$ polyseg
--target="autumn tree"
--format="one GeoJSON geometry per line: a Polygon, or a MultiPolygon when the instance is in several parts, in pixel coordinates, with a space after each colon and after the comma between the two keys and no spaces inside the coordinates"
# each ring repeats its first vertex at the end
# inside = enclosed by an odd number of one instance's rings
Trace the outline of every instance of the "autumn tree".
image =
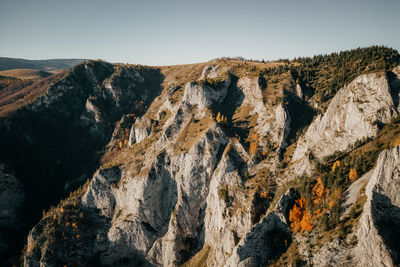
{"type": "Polygon", "coordinates": [[[310,213],[306,207],[307,202],[305,198],[301,197],[300,199],[296,200],[294,205],[292,209],[290,210],[289,215],[289,221],[291,222],[291,226],[295,232],[298,232],[309,231],[313,229],[311,222],[311,218],[310,213]]]}
{"type": "Polygon", "coordinates": [[[216,121],[219,122],[220,122],[221,116],[220,112],[219,111],[216,117],[216,121]]]}
{"type": "Polygon", "coordinates": [[[227,117],[223,115],[222,116],[220,112],[219,111],[216,117],[216,121],[221,124],[227,125],[228,121],[227,117]]]}
{"type": "Polygon", "coordinates": [[[338,159],[337,162],[336,160],[332,166],[332,172],[334,173],[337,168],[341,166],[341,163],[338,159]]]}
{"type": "Polygon", "coordinates": [[[351,168],[349,172],[349,180],[352,181],[356,181],[354,180],[358,179],[358,174],[356,169],[355,168],[351,168]]]}

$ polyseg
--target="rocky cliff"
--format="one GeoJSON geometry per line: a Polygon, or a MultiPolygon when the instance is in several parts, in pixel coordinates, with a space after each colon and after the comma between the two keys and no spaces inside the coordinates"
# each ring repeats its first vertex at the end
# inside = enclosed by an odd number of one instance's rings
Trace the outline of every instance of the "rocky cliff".
{"type": "MultiPolygon", "coordinates": [[[[398,103],[399,93],[396,86],[395,88],[389,87],[393,80],[385,73],[361,75],[340,90],[332,100],[324,114],[318,115],[310,125],[305,133],[298,141],[292,160],[301,164],[304,171],[310,170],[308,159],[311,155],[320,159],[326,156],[332,155],[335,151],[343,151],[347,149],[356,142],[365,138],[374,137],[382,126],[398,115],[398,103]]],[[[396,75],[393,79],[398,79],[396,75]]]]}
{"type": "MultiPolygon", "coordinates": [[[[212,62],[183,66],[154,67],[114,65],[103,62],[88,62],[78,66],[48,88],[41,97],[14,113],[17,117],[41,111],[66,117],[73,127],[81,127],[89,140],[98,140],[90,151],[102,153],[97,160],[60,181],[69,185],[85,172],[86,183],[66,196],[55,206],[43,212],[41,220],[29,231],[23,257],[24,266],[102,266],[277,266],[294,265],[338,266],[344,265],[394,266],[399,263],[398,233],[398,187],[396,182],[399,162],[398,135],[400,131],[400,122],[398,118],[399,68],[359,75],[339,89],[333,98],[323,103],[327,109],[314,110],[312,106],[316,101],[311,87],[295,69],[255,62],[239,62],[232,60],[217,60],[212,62]]],[[[7,206],[11,213],[18,212],[25,194],[30,197],[30,191],[20,189],[20,179],[10,179],[11,172],[3,168],[2,176],[17,182],[3,195],[14,200],[7,206]]],[[[4,119],[13,122],[9,115],[4,119]]]]}

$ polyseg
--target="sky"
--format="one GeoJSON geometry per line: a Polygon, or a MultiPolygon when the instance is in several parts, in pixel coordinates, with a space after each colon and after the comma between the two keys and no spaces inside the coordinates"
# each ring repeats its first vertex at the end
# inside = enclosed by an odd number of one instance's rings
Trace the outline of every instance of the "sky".
{"type": "Polygon", "coordinates": [[[373,45],[383,45],[400,50],[400,0],[231,0],[88,0],[0,0],[0,56],[33,59],[66,58],[78,58],[101,59],[112,62],[153,65],[169,65],[202,62],[223,56],[271,60],[328,53],[373,45]]]}

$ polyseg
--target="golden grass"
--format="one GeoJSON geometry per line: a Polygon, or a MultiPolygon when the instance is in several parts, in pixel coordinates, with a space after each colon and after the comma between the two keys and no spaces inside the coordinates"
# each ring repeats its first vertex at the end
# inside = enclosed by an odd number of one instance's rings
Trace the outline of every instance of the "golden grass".
{"type": "Polygon", "coordinates": [[[33,102],[37,98],[45,93],[50,85],[56,81],[61,78],[64,72],[59,72],[61,73],[54,74],[46,78],[39,80],[31,85],[20,89],[16,91],[11,91],[4,89],[0,92],[0,117],[5,116],[23,106],[33,102]]]}
{"type": "Polygon", "coordinates": [[[45,78],[52,75],[52,73],[44,71],[42,71],[31,69],[12,69],[14,70],[10,70],[0,71],[0,75],[10,77],[21,79],[23,80],[28,79],[38,79],[45,78]]]}
{"type": "Polygon", "coordinates": [[[202,136],[212,127],[214,126],[216,122],[212,117],[208,110],[208,114],[200,120],[196,120],[193,118],[187,123],[185,127],[181,132],[180,136],[178,137],[176,142],[174,145],[175,153],[179,154],[180,152],[187,151],[196,143],[197,143],[202,136]]]}
{"type": "Polygon", "coordinates": [[[246,62],[235,60],[225,59],[223,60],[215,60],[207,62],[202,63],[188,64],[167,66],[163,66],[159,67],[164,77],[163,87],[166,88],[170,87],[172,84],[177,85],[184,86],[188,82],[193,81],[197,81],[201,76],[204,67],[212,65],[217,65],[221,67],[222,74],[229,69],[229,73],[238,77],[249,76],[258,76],[262,70],[275,67],[286,63],[274,62],[269,63],[253,62],[246,62]]]}

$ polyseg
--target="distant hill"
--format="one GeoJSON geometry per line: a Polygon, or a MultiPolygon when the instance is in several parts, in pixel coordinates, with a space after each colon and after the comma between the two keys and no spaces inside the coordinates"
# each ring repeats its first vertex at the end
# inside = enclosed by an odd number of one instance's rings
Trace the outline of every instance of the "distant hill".
{"type": "Polygon", "coordinates": [[[68,69],[79,63],[85,61],[85,59],[59,59],[37,60],[31,60],[16,58],[0,57],[0,71],[6,70],[17,69],[31,69],[43,71],[51,71],[55,70],[68,69]]]}
{"type": "Polygon", "coordinates": [[[31,79],[38,79],[47,77],[58,71],[54,71],[50,72],[33,69],[11,69],[13,70],[8,70],[0,71],[0,75],[3,76],[11,77],[24,80],[31,79]]]}

